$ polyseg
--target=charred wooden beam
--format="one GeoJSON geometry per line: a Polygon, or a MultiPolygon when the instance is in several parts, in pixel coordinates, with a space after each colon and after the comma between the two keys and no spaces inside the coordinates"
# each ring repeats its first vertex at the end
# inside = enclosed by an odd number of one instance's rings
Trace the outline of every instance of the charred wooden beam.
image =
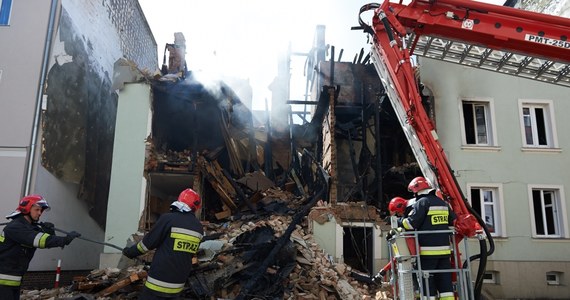
{"type": "Polygon", "coordinates": [[[265,168],[264,168],[266,176],[270,179],[270,180],[275,181],[275,176],[273,170],[272,149],[271,145],[272,143],[271,128],[271,124],[269,116],[270,115],[268,107],[267,98],[265,102],[267,119],[266,121],[267,137],[267,141],[264,148],[264,162],[265,168]]]}
{"type": "Polygon", "coordinates": [[[251,211],[255,214],[257,211],[256,207],[245,194],[235,181],[231,176],[227,170],[223,169],[222,170],[222,171],[225,176],[227,180],[232,186],[236,192],[236,194],[241,203],[245,203],[251,211]]]}
{"type": "Polygon", "coordinates": [[[210,162],[206,160],[203,156],[198,157],[198,162],[201,168],[202,173],[207,175],[206,177],[214,189],[220,196],[223,203],[233,210],[237,209],[237,205],[231,200],[235,197],[236,191],[223,173],[223,170],[217,162],[217,161],[210,162]]]}
{"type": "Polygon", "coordinates": [[[328,177],[324,175],[326,174],[323,169],[319,174],[319,178],[323,184],[322,188],[316,193],[312,197],[305,206],[303,206],[301,210],[295,214],[290,224],[283,234],[277,241],[275,245],[254,274],[254,275],[242,288],[239,295],[234,299],[239,300],[244,300],[249,293],[249,292],[257,283],[261,276],[265,273],[267,269],[275,260],[276,256],[280,251],[282,247],[286,245],[287,241],[289,241],[292,233],[296,228],[297,224],[299,224],[308,213],[312,207],[316,204],[318,200],[321,200],[328,190],[328,177]]]}
{"type": "Polygon", "coordinates": [[[255,272],[253,277],[244,285],[240,291],[240,294],[234,299],[239,300],[244,300],[247,295],[248,295],[250,290],[257,284],[259,279],[266,271],[269,266],[274,263],[277,254],[290,238],[291,234],[296,228],[297,224],[299,224],[308,213],[311,208],[312,208],[325,192],[326,188],[323,188],[316,194],[313,197],[302,209],[301,211],[294,216],[292,221],[286,230],[283,234],[278,240],[276,244],[271,251],[266,257],[262,263],[258,268],[257,272],[255,272]]]}

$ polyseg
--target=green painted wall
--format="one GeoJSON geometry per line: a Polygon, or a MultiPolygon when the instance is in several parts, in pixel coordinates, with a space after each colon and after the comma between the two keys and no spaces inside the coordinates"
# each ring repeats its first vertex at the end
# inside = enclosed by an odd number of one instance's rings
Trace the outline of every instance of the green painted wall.
{"type": "MultiPolygon", "coordinates": [[[[437,131],[442,145],[456,174],[464,194],[468,183],[502,183],[507,237],[497,240],[495,254],[489,259],[508,261],[570,261],[570,239],[537,239],[531,237],[531,221],[528,192],[528,184],[544,184],[561,186],[563,191],[570,186],[570,154],[568,150],[570,146],[570,118],[566,117],[570,110],[570,89],[540,82],[443,62],[430,59],[422,58],[420,62],[422,82],[432,91],[435,100],[437,131]],[[552,100],[554,107],[559,151],[551,152],[534,152],[522,151],[522,140],[519,117],[519,99],[552,100]],[[474,98],[491,98],[494,105],[498,151],[462,150],[460,107],[460,100],[465,97],[474,98]]],[[[570,205],[566,204],[566,215],[570,214],[568,210],[570,205]]],[[[563,230],[567,234],[569,229],[567,225],[563,230]]]]}

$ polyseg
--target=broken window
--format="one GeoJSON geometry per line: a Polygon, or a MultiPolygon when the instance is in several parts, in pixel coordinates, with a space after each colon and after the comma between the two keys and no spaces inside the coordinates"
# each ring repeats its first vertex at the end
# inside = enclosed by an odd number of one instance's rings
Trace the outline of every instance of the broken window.
{"type": "Polygon", "coordinates": [[[373,231],[372,227],[343,226],[343,259],[346,264],[359,271],[370,274],[373,269],[373,240],[372,235],[373,231]]]}
{"type": "Polygon", "coordinates": [[[470,203],[474,210],[482,217],[492,236],[504,236],[505,234],[502,229],[501,205],[500,198],[499,186],[491,185],[493,186],[470,186],[469,188],[470,203]]]}
{"type": "Polygon", "coordinates": [[[562,226],[563,212],[560,196],[560,190],[557,188],[551,188],[531,187],[531,215],[534,219],[533,226],[534,224],[533,233],[536,237],[546,237],[559,238],[564,236],[564,227],[562,226]]]}
{"type": "Polygon", "coordinates": [[[463,143],[466,145],[489,146],[496,145],[494,138],[491,114],[491,105],[490,101],[472,101],[464,100],[462,103],[462,108],[464,131],[464,138],[463,143]]]}

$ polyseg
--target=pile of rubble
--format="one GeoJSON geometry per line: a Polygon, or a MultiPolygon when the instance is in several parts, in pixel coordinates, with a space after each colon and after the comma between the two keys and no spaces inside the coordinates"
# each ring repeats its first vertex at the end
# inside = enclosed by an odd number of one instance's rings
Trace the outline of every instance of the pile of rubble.
{"type": "MultiPolygon", "coordinates": [[[[352,268],[343,263],[335,263],[318,245],[306,231],[303,223],[295,224],[295,216],[287,215],[272,215],[265,219],[251,220],[237,220],[221,224],[205,224],[206,236],[201,249],[198,262],[183,294],[185,299],[363,299],[391,299],[390,288],[358,281],[350,276],[352,268]],[[274,259],[269,262],[264,261],[275,252],[274,259]],[[289,232],[289,238],[281,239],[289,232]],[[257,280],[250,282],[257,275],[257,280]],[[218,237],[213,240],[208,237],[218,237]],[[244,289],[248,290],[244,296],[244,289]]],[[[153,255],[146,255],[137,265],[122,269],[93,270],[88,276],[74,278],[72,285],[58,289],[25,291],[20,299],[136,299],[146,277],[146,269],[153,255]]]]}

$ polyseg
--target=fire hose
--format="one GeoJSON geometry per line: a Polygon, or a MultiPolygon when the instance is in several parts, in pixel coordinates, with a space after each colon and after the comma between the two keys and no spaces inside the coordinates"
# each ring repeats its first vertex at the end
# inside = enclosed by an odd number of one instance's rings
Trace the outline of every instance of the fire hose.
{"type": "MultiPolygon", "coordinates": [[[[123,248],[113,244],[105,242],[101,242],[97,241],[87,238],[83,237],[84,236],[80,236],[76,238],[79,239],[89,242],[103,245],[111,247],[117,249],[121,251],[123,250],[123,248]]],[[[71,233],[54,227],[53,226],[53,230],[67,235],[67,234],[71,233]]],[[[4,223],[0,223],[0,226],[6,225],[10,222],[6,222],[4,223]]],[[[41,225],[44,223],[38,223],[41,225]]]]}
{"type": "MultiPolygon", "coordinates": [[[[123,248],[113,244],[105,242],[101,242],[86,238],[82,236],[77,237],[77,239],[79,239],[93,243],[99,244],[111,247],[117,249],[121,251],[123,250],[123,248]]],[[[69,232],[59,229],[54,227],[53,230],[65,234],[69,234],[69,232]]]]}

